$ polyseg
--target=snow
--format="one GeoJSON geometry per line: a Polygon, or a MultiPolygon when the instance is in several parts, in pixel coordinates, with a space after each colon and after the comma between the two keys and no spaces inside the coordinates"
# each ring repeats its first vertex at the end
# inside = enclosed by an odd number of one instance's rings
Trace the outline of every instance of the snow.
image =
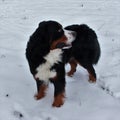
{"type": "MultiPolygon", "coordinates": [[[[0,120],[120,120],[120,81],[120,39],[120,15],[119,17],[120,9],[120,0],[99,0],[101,1],[93,0],[63,0],[54,0],[50,1],[46,0],[36,0],[32,1],[26,0],[0,0],[0,120]],[[84,23],[87,24],[95,30],[98,36],[102,52],[101,57],[99,63],[95,67],[98,76],[97,83],[93,84],[88,82],[88,74],[84,68],[78,67],[75,75],[71,78],[66,76],[66,99],[65,103],[62,107],[58,108],[54,108],[51,106],[53,99],[53,86],[51,83],[49,86],[46,97],[39,101],[36,101],[33,97],[36,91],[36,84],[29,71],[29,68],[25,56],[25,52],[26,44],[30,36],[37,27],[39,22],[45,20],[51,20],[49,19],[55,20],[59,22],[64,26],[70,25],[75,23],[80,24],[84,23]]],[[[69,71],[69,65],[66,65],[66,70],[69,71]]]]}

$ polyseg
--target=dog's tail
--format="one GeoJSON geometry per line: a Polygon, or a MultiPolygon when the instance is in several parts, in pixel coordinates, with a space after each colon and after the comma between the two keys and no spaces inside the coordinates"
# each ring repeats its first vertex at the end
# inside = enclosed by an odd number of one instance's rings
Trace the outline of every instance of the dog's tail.
{"type": "Polygon", "coordinates": [[[96,40],[96,46],[95,44],[96,48],[95,55],[94,57],[93,64],[97,64],[99,60],[101,55],[101,51],[100,46],[98,40],[96,40]]]}
{"type": "Polygon", "coordinates": [[[83,24],[79,25],[79,30],[80,30],[85,33],[87,34],[85,35],[92,36],[90,39],[94,44],[94,56],[92,60],[93,65],[94,64],[97,64],[100,58],[101,54],[100,44],[99,44],[97,35],[95,31],[87,25],[86,24],[83,24]]]}

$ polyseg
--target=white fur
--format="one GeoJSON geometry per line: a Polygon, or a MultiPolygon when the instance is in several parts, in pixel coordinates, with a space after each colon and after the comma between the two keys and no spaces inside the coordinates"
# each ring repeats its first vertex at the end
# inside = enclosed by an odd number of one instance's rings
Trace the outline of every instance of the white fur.
{"type": "Polygon", "coordinates": [[[52,50],[43,58],[47,61],[41,65],[38,66],[36,70],[37,70],[37,75],[36,73],[35,78],[39,78],[39,80],[41,80],[47,83],[49,82],[49,78],[52,78],[56,76],[56,71],[51,71],[50,68],[56,63],[61,62],[62,58],[61,53],[62,55],[62,50],[60,49],[56,49],[52,50]]]}
{"type": "Polygon", "coordinates": [[[67,44],[71,44],[75,39],[76,36],[73,36],[73,33],[76,33],[74,31],[66,30],[64,30],[65,36],[66,36],[68,40],[67,39],[67,44]]]}

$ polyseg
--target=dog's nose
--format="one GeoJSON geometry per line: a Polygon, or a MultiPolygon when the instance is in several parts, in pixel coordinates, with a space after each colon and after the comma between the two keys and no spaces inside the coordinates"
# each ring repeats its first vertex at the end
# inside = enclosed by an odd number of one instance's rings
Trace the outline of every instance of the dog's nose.
{"type": "Polygon", "coordinates": [[[66,47],[65,43],[58,43],[56,46],[56,48],[63,48],[65,45],[66,47]]]}

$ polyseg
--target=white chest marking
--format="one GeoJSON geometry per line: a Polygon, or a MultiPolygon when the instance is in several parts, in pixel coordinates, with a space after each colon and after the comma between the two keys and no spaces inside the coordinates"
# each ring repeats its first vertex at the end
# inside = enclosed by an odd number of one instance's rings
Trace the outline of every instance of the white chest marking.
{"type": "Polygon", "coordinates": [[[50,68],[56,63],[61,62],[62,58],[61,54],[62,56],[62,50],[60,49],[53,49],[55,50],[51,50],[44,58],[46,61],[46,62],[40,65],[36,68],[37,72],[35,76],[35,78],[40,78],[38,79],[48,83],[50,78],[52,78],[56,76],[56,71],[51,71],[50,68]]]}

